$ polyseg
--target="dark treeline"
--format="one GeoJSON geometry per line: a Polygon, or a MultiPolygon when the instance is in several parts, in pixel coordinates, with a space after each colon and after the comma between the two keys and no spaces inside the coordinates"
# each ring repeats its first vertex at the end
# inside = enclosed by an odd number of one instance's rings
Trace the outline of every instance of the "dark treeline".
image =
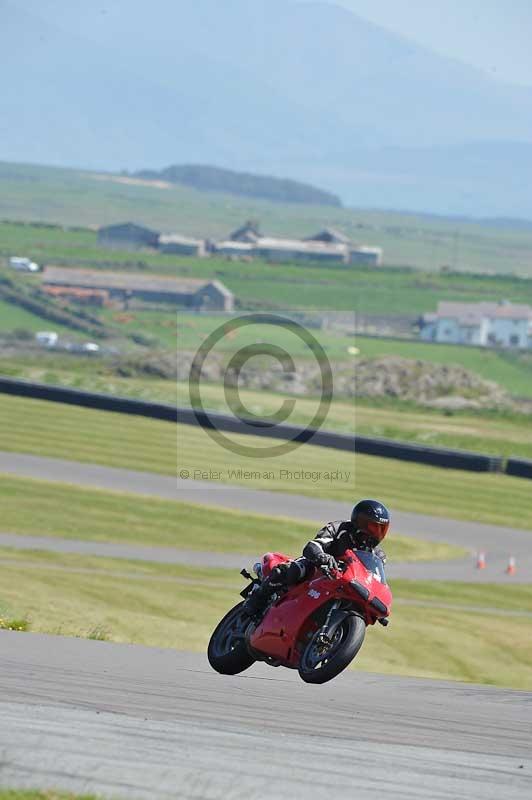
{"type": "Polygon", "coordinates": [[[308,184],[292,180],[232,171],[216,167],[200,165],[174,165],[160,170],[142,170],[134,173],[135,177],[183,184],[198,190],[209,191],[216,191],[268,200],[283,203],[297,203],[341,207],[341,201],[339,197],[308,184]]]}

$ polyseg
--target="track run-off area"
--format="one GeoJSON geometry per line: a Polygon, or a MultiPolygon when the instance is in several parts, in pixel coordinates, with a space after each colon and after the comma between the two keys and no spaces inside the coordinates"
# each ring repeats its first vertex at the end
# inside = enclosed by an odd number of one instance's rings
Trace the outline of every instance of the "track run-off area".
{"type": "Polygon", "coordinates": [[[458,800],[521,800],[532,792],[531,714],[532,693],[453,683],[346,672],[328,686],[306,686],[293,672],[256,665],[238,677],[222,677],[211,671],[204,656],[143,647],[1,631],[0,642],[0,785],[59,786],[67,790],[99,792],[107,797],[225,800],[245,798],[306,798],[310,795],[353,796],[458,800]]]}
{"type": "MultiPolygon", "coordinates": [[[[521,800],[532,793],[532,692],[385,675],[348,670],[327,686],[306,686],[293,671],[255,665],[238,677],[222,677],[211,670],[204,655],[56,636],[0,631],[0,786],[56,788],[78,792],[94,792],[108,798],[207,800],[307,798],[311,795],[388,797],[392,800],[521,800]]],[[[15,453],[0,453],[0,473],[209,506],[278,516],[281,525],[292,519],[313,520],[318,528],[326,520],[343,517],[350,512],[339,503],[295,495],[265,492],[238,486],[178,480],[171,477],[15,453]]],[[[393,531],[409,536],[468,547],[470,556],[450,561],[388,564],[389,577],[500,583],[532,583],[530,532],[393,511],[393,531]],[[518,574],[510,577],[503,572],[510,552],[517,558],[518,574]],[[489,567],[476,571],[474,553],[485,550],[489,567]]],[[[167,548],[20,535],[0,533],[0,546],[106,556],[147,561],[239,568],[259,553],[225,554],[167,548]]]]}

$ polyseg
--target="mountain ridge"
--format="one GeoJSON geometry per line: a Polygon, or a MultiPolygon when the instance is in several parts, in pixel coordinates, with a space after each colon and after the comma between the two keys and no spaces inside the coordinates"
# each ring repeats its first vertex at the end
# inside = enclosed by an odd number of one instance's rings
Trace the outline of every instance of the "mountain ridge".
{"type": "Polygon", "coordinates": [[[4,0],[4,26],[0,33],[0,113],[1,157],[8,160],[81,165],[89,169],[130,170],[147,163],[157,168],[170,163],[216,164],[239,171],[291,176],[295,180],[319,184],[352,205],[398,207],[487,216],[532,215],[532,204],[520,178],[505,174],[504,141],[511,158],[516,140],[532,141],[532,90],[500,84],[481,71],[435,53],[332,4],[298,4],[288,0],[240,0],[152,1],[148,7],[137,0],[116,0],[106,9],[74,5],[66,0],[46,0],[46,14],[41,2],[26,0],[23,6],[4,0]],[[469,147],[498,144],[495,163],[486,153],[481,168],[469,147]],[[20,59],[21,49],[31,57],[20,59]]]}

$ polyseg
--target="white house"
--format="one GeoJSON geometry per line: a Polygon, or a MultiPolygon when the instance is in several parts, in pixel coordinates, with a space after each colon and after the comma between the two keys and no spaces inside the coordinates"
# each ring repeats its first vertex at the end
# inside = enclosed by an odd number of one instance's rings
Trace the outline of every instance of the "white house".
{"type": "Polygon", "coordinates": [[[526,348],[532,346],[532,307],[522,304],[514,304],[508,301],[502,301],[498,303],[490,302],[469,303],[453,302],[440,302],[436,312],[423,315],[420,335],[423,340],[445,343],[514,348],[526,348]]]}

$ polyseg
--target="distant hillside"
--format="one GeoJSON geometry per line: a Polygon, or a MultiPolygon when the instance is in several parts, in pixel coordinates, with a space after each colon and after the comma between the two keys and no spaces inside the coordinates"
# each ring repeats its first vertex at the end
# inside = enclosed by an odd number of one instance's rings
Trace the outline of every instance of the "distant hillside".
{"type": "Polygon", "coordinates": [[[361,207],[414,209],[453,215],[531,217],[532,89],[501,84],[492,76],[418,46],[407,38],[394,35],[329,2],[302,2],[298,0],[153,0],[149,3],[116,0],[104,3],[77,3],[70,0],[0,0],[0,119],[10,121],[2,126],[1,159],[68,166],[76,163],[92,170],[115,172],[172,163],[228,165],[241,172],[288,176],[341,195],[344,204],[361,207]]]}
{"type": "Polygon", "coordinates": [[[273,202],[292,203],[340,207],[342,203],[339,197],[310,185],[293,180],[233,171],[212,166],[198,165],[174,165],[160,170],[142,170],[132,174],[137,178],[162,180],[172,183],[183,184],[202,191],[217,191],[237,195],[269,200],[273,202]]]}
{"type": "MultiPolygon", "coordinates": [[[[200,192],[190,187],[165,181],[149,181],[114,174],[90,173],[78,170],[0,162],[0,220],[17,220],[96,228],[106,224],[133,221],[163,231],[175,231],[198,238],[222,239],[248,219],[258,219],[262,231],[270,235],[296,238],[309,237],[325,227],[337,228],[355,243],[383,247],[386,265],[419,267],[425,270],[437,270],[444,265],[460,271],[469,271],[532,274],[532,232],[525,221],[498,221],[496,225],[486,221],[327,206],[273,203],[266,200],[232,196],[219,192],[200,192]]],[[[30,253],[25,252],[25,236],[8,237],[3,226],[0,232],[0,256],[30,255],[40,263],[47,258],[38,247],[30,253]]],[[[94,258],[92,236],[63,254],[67,258],[94,258]]],[[[263,275],[265,285],[271,290],[270,277],[263,275]]],[[[60,235],[60,231],[51,232],[52,239],[60,235]]],[[[158,263],[168,257],[157,255],[158,263]]],[[[245,284],[236,288],[241,292],[245,284]]]]}

